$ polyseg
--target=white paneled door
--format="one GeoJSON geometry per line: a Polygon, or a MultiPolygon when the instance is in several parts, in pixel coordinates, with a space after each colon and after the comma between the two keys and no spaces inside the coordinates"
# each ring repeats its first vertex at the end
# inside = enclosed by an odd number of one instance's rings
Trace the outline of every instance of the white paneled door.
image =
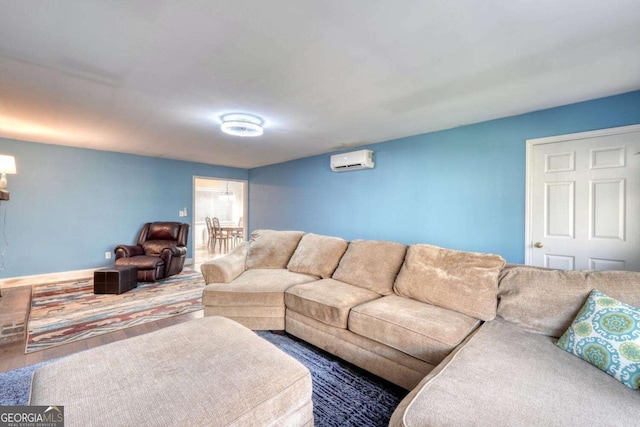
{"type": "Polygon", "coordinates": [[[624,270],[640,271],[640,125],[617,128],[527,141],[527,246],[525,252],[528,264],[559,269],[624,270]]]}

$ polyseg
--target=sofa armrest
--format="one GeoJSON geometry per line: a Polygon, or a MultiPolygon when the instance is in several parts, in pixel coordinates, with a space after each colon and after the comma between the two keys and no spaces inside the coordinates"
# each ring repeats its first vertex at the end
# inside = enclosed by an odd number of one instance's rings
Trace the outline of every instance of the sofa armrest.
{"type": "Polygon", "coordinates": [[[245,271],[245,266],[247,250],[246,242],[235,248],[232,252],[225,256],[205,263],[201,265],[201,270],[206,284],[215,283],[229,283],[245,271]]]}
{"type": "Polygon", "coordinates": [[[437,377],[440,372],[445,369],[456,356],[478,332],[487,323],[485,323],[472,332],[433,369],[421,380],[419,384],[410,391],[401,401],[394,411],[389,422],[389,427],[406,427],[406,423],[404,421],[405,413],[411,404],[417,397],[425,386],[433,379],[437,377]]]}
{"type": "Polygon", "coordinates": [[[133,245],[119,245],[114,249],[115,255],[115,259],[144,255],[144,251],[141,246],[133,245]]]}

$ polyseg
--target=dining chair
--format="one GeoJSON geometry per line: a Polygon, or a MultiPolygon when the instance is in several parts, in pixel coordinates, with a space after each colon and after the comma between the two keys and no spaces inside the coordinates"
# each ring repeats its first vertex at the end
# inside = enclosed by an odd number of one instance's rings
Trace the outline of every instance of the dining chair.
{"type": "Polygon", "coordinates": [[[243,217],[240,217],[238,223],[238,227],[241,229],[233,231],[232,236],[234,244],[234,245],[237,244],[241,243],[244,239],[244,233],[243,224],[244,222],[243,217]]]}
{"type": "Polygon", "coordinates": [[[214,230],[211,218],[207,217],[205,217],[205,219],[208,237],[207,235],[207,248],[209,248],[213,243],[213,247],[215,250],[215,230],[214,230]]]}
{"type": "Polygon", "coordinates": [[[215,243],[217,239],[219,242],[219,250],[222,251],[222,245],[224,240],[225,253],[228,249],[228,244],[231,237],[227,231],[222,230],[218,217],[213,217],[212,221],[214,232],[214,239],[213,246],[215,250],[215,243]]]}

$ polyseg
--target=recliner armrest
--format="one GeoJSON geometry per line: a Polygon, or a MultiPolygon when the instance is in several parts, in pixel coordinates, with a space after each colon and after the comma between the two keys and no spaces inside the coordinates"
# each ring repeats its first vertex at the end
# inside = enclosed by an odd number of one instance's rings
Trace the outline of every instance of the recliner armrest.
{"type": "Polygon", "coordinates": [[[172,256],[177,257],[181,256],[185,256],[187,253],[187,248],[185,247],[172,246],[170,247],[165,247],[160,255],[162,259],[163,258],[167,257],[168,254],[164,253],[166,252],[170,252],[172,256]]]}
{"type": "Polygon", "coordinates": [[[137,245],[119,245],[114,249],[115,255],[115,259],[127,257],[139,256],[144,255],[144,251],[142,247],[137,245]]]}
{"type": "Polygon", "coordinates": [[[229,283],[245,271],[246,256],[247,252],[247,247],[246,243],[243,243],[236,247],[232,252],[225,256],[205,263],[201,265],[201,270],[206,284],[215,283],[229,283]]]}

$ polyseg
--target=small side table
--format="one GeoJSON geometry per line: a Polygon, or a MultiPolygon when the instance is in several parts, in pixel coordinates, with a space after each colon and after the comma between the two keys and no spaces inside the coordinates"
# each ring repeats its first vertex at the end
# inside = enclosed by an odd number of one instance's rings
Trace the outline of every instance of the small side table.
{"type": "Polygon", "coordinates": [[[121,294],[137,287],[137,268],[134,266],[115,266],[107,268],[99,269],[94,272],[94,294],[121,294]]]}

